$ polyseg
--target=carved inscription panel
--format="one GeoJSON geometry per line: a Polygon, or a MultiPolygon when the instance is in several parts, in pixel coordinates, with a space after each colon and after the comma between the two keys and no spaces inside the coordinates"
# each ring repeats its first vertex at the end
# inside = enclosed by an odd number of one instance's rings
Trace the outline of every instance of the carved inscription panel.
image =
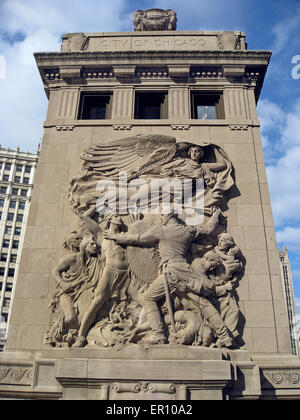
{"type": "Polygon", "coordinates": [[[147,36],[129,37],[119,36],[111,37],[91,37],[89,40],[88,51],[134,51],[167,50],[201,50],[212,49],[214,50],[219,49],[218,44],[218,36],[153,36],[151,37],[147,36]]]}

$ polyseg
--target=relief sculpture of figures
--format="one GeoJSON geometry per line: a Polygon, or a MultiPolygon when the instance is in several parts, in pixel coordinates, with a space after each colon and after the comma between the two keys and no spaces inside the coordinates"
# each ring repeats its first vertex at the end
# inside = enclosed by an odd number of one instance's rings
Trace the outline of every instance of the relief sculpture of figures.
{"type": "Polygon", "coordinates": [[[101,142],[91,145],[81,156],[83,165],[71,180],[68,197],[71,208],[78,219],[78,225],[65,240],[64,247],[66,254],[53,269],[53,279],[57,285],[57,290],[51,301],[52,323],[45,339],[45,344],[54,347],[88,347],[120,349],[127,345],[166,345],[170,344],[228,348],[238,348],[241,343],[240,319],[241,315],[238,304],[238,288],[243,276],[245,261],[240,249],[232,236],[226,230],[226,219],[223,214],[228,207],[232,189],[235,184],[232,165],[228,156],[222,148],[205,140],[194,142],[178,141],[173,137],[157,134],[135,136],[113,141],[101,142]]]}

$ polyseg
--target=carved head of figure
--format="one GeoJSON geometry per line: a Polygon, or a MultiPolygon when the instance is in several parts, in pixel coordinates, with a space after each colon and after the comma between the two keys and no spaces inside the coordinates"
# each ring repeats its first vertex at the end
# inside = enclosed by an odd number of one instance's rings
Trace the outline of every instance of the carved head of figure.
{"type": "Polygon", "coordinates": [[[235,242],[232,236],[233,235],[231,235],[227,233],[223,233],[218,236],[218,248],[221,250],[226,252],[228,249],[233,247],[234,245],[235,247],[235,242]]]}
{"type": "Polygon", "coordinates": [[[204,155],[204,151],[202,147],[198,146],[194,146],[190,148],[188,152],[188,156],[194,161],[198,163],[203,157],[204,155]]]}
{"type": "Polygon", "coordinates": [[[72,233],[68,235],[63,244],[64,248],[74,252],[79,251],[80,245],[83,239],[81,235],[80,235],[76,232],[72,232],[72,233]]]}
{"type": "Polygon", "coordinates": [[[161,222],[163,226],[166,226],[169,222],[171,220],[178,222],[178,216],[177,212],[173,211],[169,212],[171,213],[166,214],[162,214],[161,217],[161,222]]]}
{"type": "Polygon", "coordinates": [[[207,271],[211,271],[217,268],[221,265],[221,261],[219,256],[213,251],[208,251],[203,257],[203,265],[205,270],[207,271]]]}
{"type": "Polygon", "coordinates": [[[80,249],[80,251],[83,257],[89,257],[97,255],[98,251],[98,246],[96,242],[93,237],[89,237],[87,238],[81,242],[80,249]]]}

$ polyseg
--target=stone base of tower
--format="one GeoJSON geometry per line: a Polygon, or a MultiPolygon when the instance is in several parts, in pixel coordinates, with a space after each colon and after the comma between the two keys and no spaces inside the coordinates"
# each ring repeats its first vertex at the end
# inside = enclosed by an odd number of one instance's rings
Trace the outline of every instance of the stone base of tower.
{"type": "Polygon", "coordinates": [[[145,348],[134,345],[119,351],[88,349],[44,350],[40,352],[5,352],[0,355],[0,399],[50,399],[73,400],[163,400],[168,401],[242,399],[256,399],[265,398],[269,399],[294,398],[300,397],[300,361],[291,357],[276,357],[258,356],[253,361],[246,350],[233,351],[169,345],[145,348]]]}

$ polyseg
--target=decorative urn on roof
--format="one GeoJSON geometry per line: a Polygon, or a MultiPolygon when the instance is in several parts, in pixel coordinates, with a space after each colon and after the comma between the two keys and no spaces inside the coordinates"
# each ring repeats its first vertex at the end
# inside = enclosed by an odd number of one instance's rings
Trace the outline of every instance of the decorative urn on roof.
{"type": "Polygon", "coordinates": [[[137,10],[133,16],[134,30],[137,31],[155,31],[172,30],[176,30],[177,18],[176,13],[171,9],[166,10],[155,8],[145,10],[137,10]]]}

